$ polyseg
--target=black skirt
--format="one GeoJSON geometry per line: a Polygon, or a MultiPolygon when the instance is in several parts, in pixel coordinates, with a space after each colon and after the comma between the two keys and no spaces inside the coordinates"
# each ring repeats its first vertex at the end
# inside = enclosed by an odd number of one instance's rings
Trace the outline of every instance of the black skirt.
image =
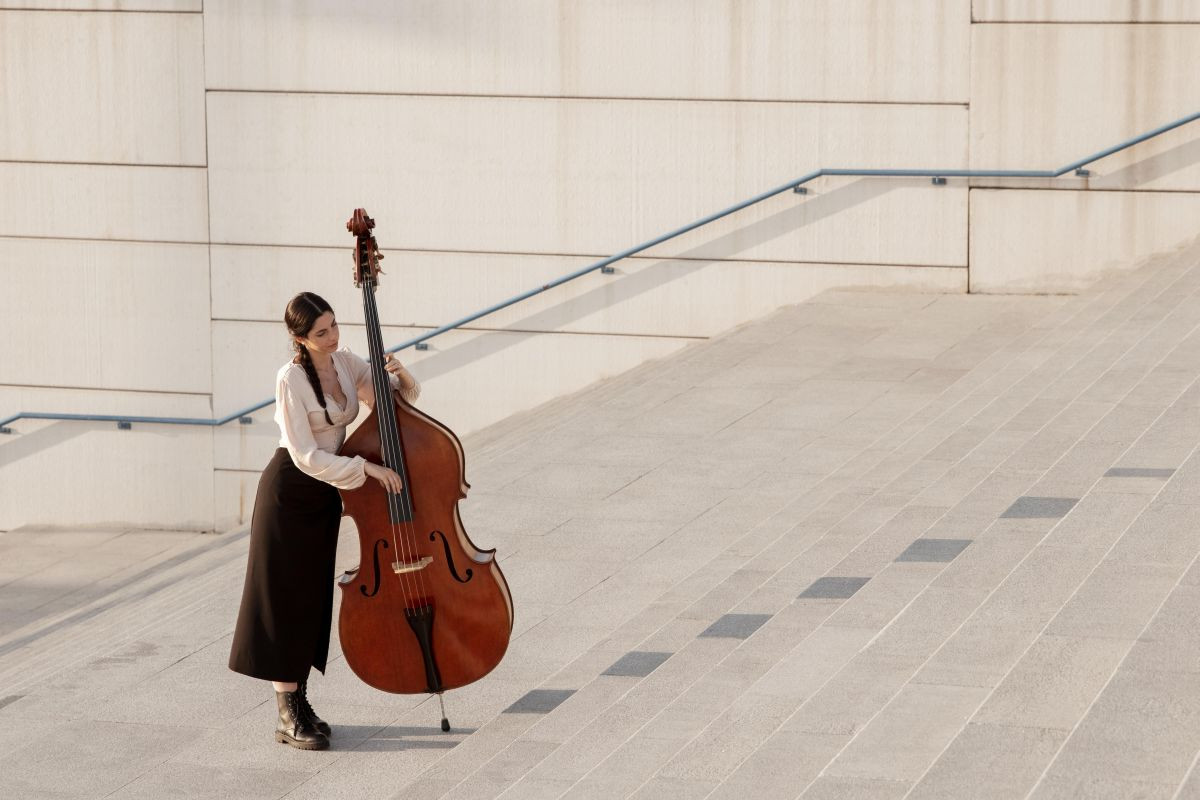
{"type": "Polygon", "coordinates": [[[337,488],[307,475],[295,466],[286,448],[279,448],[260,478],[253,512],[246,578],[228,666],[237,672],[265,680],[286,682],[303,681],[311,668],[325,671],[331,628],[336,547],[342,507],[337,488]]]}

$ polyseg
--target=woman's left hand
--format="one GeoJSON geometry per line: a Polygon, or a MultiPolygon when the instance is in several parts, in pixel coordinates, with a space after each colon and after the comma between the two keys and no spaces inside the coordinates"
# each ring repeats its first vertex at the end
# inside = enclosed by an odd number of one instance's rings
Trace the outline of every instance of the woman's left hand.
{"type": "Polygon", "coordinates": [[[407,371],[400,361],[396,359],[392,353],[385,353],[385,370],[399,377],[407,371]]]}
{"type": "Polygon", "coordinates": [[[393,354],[387,353],[385,356],[385,370],[394,375],[401,389],[406,391],[411,390],[416,383],[415,379],[398,360],[394,358],[393,354]]]}

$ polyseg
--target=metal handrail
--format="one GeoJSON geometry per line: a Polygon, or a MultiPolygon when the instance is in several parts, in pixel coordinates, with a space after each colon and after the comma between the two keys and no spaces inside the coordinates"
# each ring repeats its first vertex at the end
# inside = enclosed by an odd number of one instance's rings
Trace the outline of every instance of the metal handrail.
{"type": "MultiPolygon", "coordinates": [[[[892,177],[932,177],[935,183],[944,183],[946,178],[1055,178],[1071,171],[1084,178],[1091,174],[1082,168],[1096,161],[1199,119],[1200,112],[1196,112],[1146,132],[1054,170],[883,169],[822,168],[752,197],[746,200],[562,276],[549,282],[406,341],[387,350],[391,353],[421,344],[437,336],[597,270],[606,270],[614,263],[789,190],[804,194],[804,184],[823,176],[892,177]]],[[[195,425],[217,427],[238,419],[243,425],[253,421],[248,415],[275,402],[273,397],[223,417],[210,419],[192,418],[22,412],[0,420],[0,434],[11,433],[10,423],[23,419],[114,421],[122,428],[130,428],[133,423],[195,425]]]]}

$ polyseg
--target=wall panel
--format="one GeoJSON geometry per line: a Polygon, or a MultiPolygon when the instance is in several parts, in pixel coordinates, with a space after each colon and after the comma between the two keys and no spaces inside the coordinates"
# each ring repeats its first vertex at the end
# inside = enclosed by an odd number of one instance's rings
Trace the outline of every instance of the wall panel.
{"type": "MultiPolygon", "coordinates": [[[[16,463],[0,465],[0,531],[27,525],[65,527],[150,528],[192,530],[213,530],[213,480],[210,430],[149,425],[147,430],[117,431],[109,424],[65,421],[42,423],[24,436],[39,443],[16,463]]],[[[0,461],[5,446],[0,446],[0,461]]]]}
{"type": "Polygon", "coordinates": [[[1144,22],[1157,23],[1180,22],[1200,22],[1200,6],[1192,0],[1102,0],[973,0],[973,19],[977,22],[1144,22]]]}
{"type": "Polygon", "coordinates": [[[143,164],[204,165],[205,159],[204,77],[203,32],[201,17],[195,14],[123,13],[52,13],[33,11],[0,11],[0,160],[143,164]]]}
{"type": "Polygon", "coordinates": [[[120,11],[124,12],[141,11],[170,13],[187,12],[199,12],[203,10],[203,0],[0,0],[0,9],[74,10],[83,11],[120,11]]]}
{"type": "Polygon", "coordinates": [[[275,0],[209,0],[205,8],[208,86],[220,89],[296,91],[510,95],[966,103],[970,0],[907,0],[902,5],[886,0],[808,0],[782,4],[771,0],[693,0],[687,3],[622,0],[565,4],[551,0],[407,0],[385,3],[363,0],[311,3],[301,15],[293,5],[275,0]]]}
{"type": "Polygon", "coordinates": [[[999,191],[978,189],[971,191],[971,292],[1022,293],[1080,292],[1108,271],[1132,269],[1141,260],[1189,241],[1197,235],[1196,219],[1200,217],[1200,193],[1048,191],[1022,190],[999,191]]]}
{"type": "Polygon", "coordinates": [[[209,393],[211,384],[208,335],[210,322],[207,248],[199,245],[0,238],[0,275],[4,275],[4,292],[0,294],[0,317],[22,321],[6,333],[6,355],[0,371],[0,384],[103,388],[149,391],[209,393]]]}
{"type": "Polygon", "coordinates": [[[146,167],[13,163],[0,163],[0,236],[100,239],[207,243],[207,207],[205,170],[196,168],[146,167]]]}
{"type": "MultiPolygon", "coordinates": [[[[14,433],[0,436],[0,531],[27,525],[98,527],[150,527],[207,530],[213,529],[212,432],[208,428],[137,424],[133,430],[119,430],[114,423],[22,420],[11,424],[14,433]]],[[[209,397],[152,393],[87,391],[0,386],[0,408],[3,414],[23,410],[208,417],[209,397]]]]}
{"type": "MultiPolygon", "coordinates": [[[[1200,109],[1200,83],[1194,79],[1200,68],[1200,25],[973,25],[972,100],[970,111],[970,164],[973,169],[1055,169],[1200,109]]],[[[1200,127],[1194,123],[1093,164],[1093,185],[1103,188],[1200,190],[1200,127]]]]}
{"type": "MultiPolygon", "coordinates": [[[[470,327],[569,332],[692,337],[711,336],[785,305],[803,301],[820,291],[839,286],[911,287],[929,291],[965,291],[965,269],[796,263],[649,259],[631,258],[614,265],[615,274],[591,273],[479,320],[470,327]]],[[[581,257],[392,251],[385,251],[385,274],[376,297],[383,324],[437,327],[593,263],[581,257]]],[[[213,246],[213,316],[219,319],[275,321],[281,319],[284,304],[295,292],[310,289],[328,299],[343,323],[362,323],[361,294],[350,281],[348,249],[213,246]]]]}
{"type": "MultiPolygon", "coordinates": [[[[346,246],[344,221],[356,206],[366,207],[379,221],[382,244],[415,249],[606,255],[701,217],[822,166],[966,166],[966,114],[962,108],[876,105],[795,105],[433,97],[366,97],[213,93],[209,96],[212,235],[214,243],[346,246]]],[[[965,193],[952,187],[930,188],[929,181],[831,180],[804,198],[788,193],[654,252],[671,256],[710,243],[726,258],[954,266],[965,263],[965,193]]]]}

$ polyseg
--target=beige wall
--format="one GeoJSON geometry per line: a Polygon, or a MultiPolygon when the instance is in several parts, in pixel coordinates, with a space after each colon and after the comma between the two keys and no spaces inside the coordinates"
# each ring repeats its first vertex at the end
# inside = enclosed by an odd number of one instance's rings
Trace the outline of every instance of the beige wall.
{"type": "Polygon", "coordinates": [[[1112,22],[1125,23],[1200,22],[1200,7],[1192,0],[974,0],[973,14],[975,22],[1112,22]]]}
{"type": "Polygon", "coordinates": [[[966,0],[811,0],[783,3],[772,0],[665,0],[589,0],[567,4],[552,0],[328,0],[307,5],[307,13],[296,14],[292,4],[267,0],[207,0],[204,13],[210,89],[545,97],[644,98],[927,103],[966,102],[970,7],[966,0]]]}
{"type": "MultiPolygon", "coordinates": [[[[338,308],[350,346],[363,349],[360,300],[349,281],[347,215],[362,205],[377,219],[388,272],[378,299],[390,345],[820,167],[1053,168],[1200,107],[1200,27],[1194,3],[1109,0],[865,0],[644,2],[640,0],[330,0],[300,4],[257,0],[0,2],[0,317],[18,322],[0,373],[0,418],[24,410],[208,417],[225,415],[271,395],[274,371],[289,353],[279,317],[286,299],[303,288],[320,292],[338,308]]],[[[1076,291],[1096,276],[1192,237],[1200,170],[1200,124],[1094,164],[1092,177],[1053,181],[820,179],[804,197],[788,193],[617,265],[615,275],[594,274],[435,340],[428,351],[404,355],[426,387],[422,406],[463,434],[835,286],[880,286],[932,291],[1076,291]]],[[[225,529],[247,518],[259,469],[278,435],[268,407],[249,424],[211,428],[21,421],[0,442],[0,526],[110,524],[225,529]]]]}

